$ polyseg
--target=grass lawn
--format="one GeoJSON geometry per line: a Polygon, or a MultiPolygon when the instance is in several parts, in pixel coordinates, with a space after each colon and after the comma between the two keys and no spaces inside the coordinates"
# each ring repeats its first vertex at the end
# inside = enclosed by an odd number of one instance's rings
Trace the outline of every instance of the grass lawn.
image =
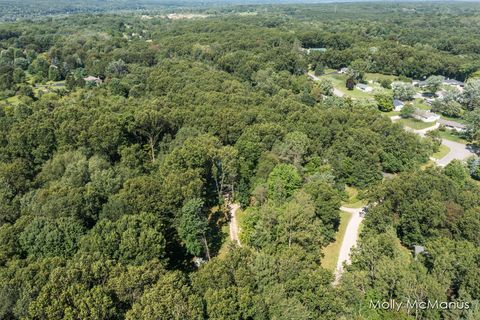
{"type": "Polygon", "coordinates": [[[456,133],[451,130],[447,130],[443,131],[440,131],[440,136],[441,138],[456,142],[464,144],[465,144],[469,143],[464,139],[457,135],[456,133]]]}
{"type": "Polygon", "coordinates": [[[397,76],[391,75],[386,75],[378,73],[365,73],[365,80],[369,81],[370,80],[376,81],[385,80],[395,81],[397,78],[397,76]]]}
{"type": "Polygon", "coordinates": [[[341,211],[340,214],[340,225],[335,237],[335,241],[331,243],[322,250],[324,255],[324,256],[321,260],[321,264],[324,268],[333,272],[335,271],[339,253],[343,240],[348,223],[352,214],[341,211]]]}
{"type": "Polygon", "coordinates": [[[439,151],[433,154],[432,157],[438,159],[442,159],[444,157],[450,152],[450,148],[444,145],[440,145],[439,151]]]}
{"type": "Polygon", "coordinates": [[[401,113],[398,111],[392,111],[388,112],[381,112],[381,114],[389,117],[395,116],[399,116],[401,113]]]}
{"type": "Polygon", "coordinates": [[[413,103],[415,107],[422,110],[428,111],[432,108],[431,107],[424,103],[422,99],[415,99],[414,103],[413,103]]]}
{"type": "Polygon", "coordinates": [[[428,123],[415,119],[410,118],[406,119],[400,119],[398,122],[402,124],[404,126],[406,126],[416,130],[420,130],[425,129],[431,127],[435,125],[435,123],[428,123]]]}
{"type": "Polygon", "coordinates": [[[20,100],[18,96],[14,96],[7,98],[5,101],[10,104],[14,105],[18,105],[20,102],[20,100]]]}
{"type": "Polygon", "coordinates": [[[373,92],[369,93],[367,93],[363,92],[356,88],[352,90],[348,90],[345,85],[347,77],[343,74],[332,74],[330,75],[326,75],[322,77],[322,78],[330,80],[335,88],[344,93],[346,97],[349,97],[355,99],[373,99],[373,92]]]}
{"type": "Polygon", "coordinates": [[[359,191],[355,188],[346,186],[345,191],[346,192],[348,196],[348,200],[342,204],[344,206],[350,208],[360,208],[365,206],[366,204],[364,201],[359,199],[358,196],[359,191]]]}

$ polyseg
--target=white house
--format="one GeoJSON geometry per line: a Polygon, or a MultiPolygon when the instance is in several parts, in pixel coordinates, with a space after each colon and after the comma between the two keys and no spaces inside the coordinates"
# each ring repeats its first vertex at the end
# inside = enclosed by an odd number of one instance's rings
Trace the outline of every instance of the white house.
{"type": "Polygon", "coordinates": [[[440,119],[440,115],[436,114],[432,112],[419,109],[416,109],[413,115],[414,118],[419,120],[425,122],[429,123],[438,121],[440,119]]]}
{"type": "Polygon", "coordinates": [[[348,72],[349,70],[349,69],[345,67],[343,68],[342,68],[338,71],[340,74],[344,74],[348,72]]]}
{"type": "Polygon", "coordinates": [[[402,110],[404,106],[404,102],[400,100],[396,99],[394,99],[393,103],[394,107],[394,111],[400,111],[402,110]]]}
{"type": "Polygon", "coordinates": [[[359,83],[359,84],[356,85],[357,89],[358,89],[364,92],[372,92],[373,90],[373,88],[367,85],[359,83]]]}

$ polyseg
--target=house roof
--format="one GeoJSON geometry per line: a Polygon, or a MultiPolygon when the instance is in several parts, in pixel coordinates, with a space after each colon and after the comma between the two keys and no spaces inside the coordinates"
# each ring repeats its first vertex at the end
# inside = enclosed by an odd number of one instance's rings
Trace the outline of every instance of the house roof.
{"type": "Polygon", "coordinates": [[[439,117],[440,116],[432,112],[424,110],[418,109],[416,109],[414,113],[414,115],[424,118],[437,117],[439,117]]]}
{"type": "Polygon", "coordinates": [[[456,128],[460,129],[464,129],[467,127],[463,124],[455,121],[440,119],[439,118],[439,123],[444,125],[447,126],[456,128]]]}
{"type": "Polygon", "coordinates": [[[464,84],[463,82],[453,79],[445,79],[444,82],[444,84],[453,85],[458,85],[463,86],[464,84]]]}

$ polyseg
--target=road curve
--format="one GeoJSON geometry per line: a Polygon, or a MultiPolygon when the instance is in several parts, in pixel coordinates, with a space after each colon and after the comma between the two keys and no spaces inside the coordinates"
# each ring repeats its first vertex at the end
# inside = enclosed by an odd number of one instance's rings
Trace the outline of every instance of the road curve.
{"type": "MultiPolygon", "coordinates": [[[[432,158],[438,166],[444,167],[454,160],[465,160],[475,155],[475,152],[465,144],[460,143],[445,139],[442,139],[442,145],[449,147],[450,151],[446,156],[440,159],[436,159],[432,158]]],[[[412,132],[421,136],[421,137],[425,137],[428,132],[439,128],[440,124],[436,122],[436,124],[432,126],[425,129],[420,130],[416,130],[405,126],[404,129],[409,132],[412,132]]],[[[393,122],[397,121],[402,117],[396,116],[389,117],[393,122]]]]}
{"type": "Polygon", "coordinates": [[[475,155],[475,153],[465,145],[460,143],[444,139],[442,139],[442,145],[449,147],[450,151],[446,156],[441,159],[435,160],[437,165],[443,167],[447,165],[454,160],[464,160],[470,157],[475,155]]]}

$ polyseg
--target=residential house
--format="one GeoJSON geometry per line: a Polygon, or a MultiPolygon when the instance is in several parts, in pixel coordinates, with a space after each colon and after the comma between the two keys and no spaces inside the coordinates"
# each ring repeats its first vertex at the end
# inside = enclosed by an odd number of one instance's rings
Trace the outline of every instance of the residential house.
{"type": "Polygon", "coordinates": [[[454,130],[458,132],[463,132],[466,130],[466,126],[464,124],[454,121],[442,119],[439,119],[438,122],[442,125],[449,129],[454,130]]]}
{"type": "Polygon", "coordinates": [[[418,120],[429,123],[438,121],[440,119],[440,115],[436,114],[432,112],[419,109],[416,109],[414,113],[413,112],[413,117],[418,120]]]}

